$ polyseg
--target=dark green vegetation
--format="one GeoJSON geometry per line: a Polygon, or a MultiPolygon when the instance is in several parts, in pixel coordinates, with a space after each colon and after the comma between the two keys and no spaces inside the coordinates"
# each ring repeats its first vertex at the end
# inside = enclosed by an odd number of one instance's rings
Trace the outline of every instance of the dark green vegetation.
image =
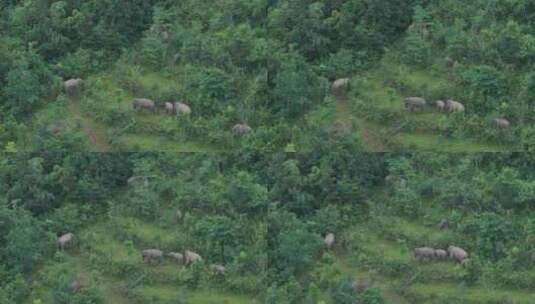
{"type": "Polygon", "coordinates": [[[216,151],[245,148],[257,151],[311,151],[320,143],[342,137],[353,143],[358,150],[388,150],[407,149],[461,151],[492,151],[529,149],[534,144],[532,123],[535,82],[534,68],[535,50],[533,4],[527,0],[504,1],[494,0],[460,1],[391,0],[371,1],[251,0],[198,1],[142,0],[78,1],[27,0],[23,1],[3,1],[0,5],[0,145],[6,151],[35,151],[40,149],[69,150],[216,151]],[[436,111],[431,102],[450,99],[462,101],[467,111],[448,115],[436,111]],[[420,113],[408,113],[401,102],[408,96],[422,96],[430,104],[420,113]],[[172,117],[164,112],[164,102],[179,101],[191,106],[192,114],[172,117]],[[351,89],[347,96],[336,98],[329,93],[334,79],[351,78],[351,89]],[[85,89],[76,96],[66,96],[62,82],[71,78],[83,78],[85,89]],[[135,112],[132,107],[133,98],[149,98],[156,102],[156,112],[135,112]],[[241,136],[232,131],[233,125],[247,123],[253,131],[241,136]],[[512,125],[507,128],[499,128],[492,123],[495,118],[506,118],[512,125]]]}
{"type": "Polygon", "coordinates": [[[214,155],[140,154],[64,154],[4,155],[0,164],[0,243],[0,303],[338,303],[533,303],[535,299],[535,221],[533,208],[535,193],[534,156],[527,154],[477,154],[473,155],[415,154],[356,154],[348,150],[330,153],[258,155],[254,154],[214,155]],[[411,252],[416,247],[446,248],[450,245],[460,246],[469,253],[469,261],[462,266],[450,259],[416,260],[411,252]],[[200,254],[204,261],[185,266],[165,256],[162,262],[150,264],[142,261],[141,250],[160,249],[165,253],[191,250],[200,254]],[[63,251],[56,247],[56,237],[68,232],[74,232],[76,243],[63,251]],[[328,233],[335,233],[335,244],[327,249],[322,239],[328,233]],[[130,176],[147,176],[148,182],[127,183],[130,176]],[[80,291],[71,291],[70,284],[76,280],[82,284],[80,291]],[[213,271],[211,264],[225,265],[225,273],[213,271]],[[177,223],[175,216],[177,209],[183,213],[182,221],[177,223]],[[448,227],[440,230],[439,223],[447,219],[448,227]]]}
{"type": "Polygon", "coordinates": [[[54,153],[37,155],[14,155],[2,156],[0,172],[3,195],[0,199],[0,240],[3,245],[0,250],[0,303],[71,303],[197,303],[201,304],[222,303],[260,303],[253,300],[264,290],[267,259],[265,238],[267,229],[265,222],[269,191],[257,182],[258,177],[244,170],[246,163],[241,164],[235,157],[208,157],[180,155],[76,154],[65,155],[54,153]],[[201,254],[203,261],[187,266],[166,256],[169,252],[183,252],[188,250],[201,254]],[[144,263],[141,253],[146,249],[158,249],[167,254],[160,263],[144,263]],[[56,244],[57,237],[70,232],[75,233],[74,244],[61,251],[56,244]],[[130,176],[148,177],[148,184],[127,182],[130,176]],[[77,293],[70,288],[72,282],[79,282],[82,288],[77,293]],[[224,265],[224,274],[212,269],[211,264],[224,265]],[[179,209],[182,214],[181,221],[177,223],[176,213],[179,209]]]}

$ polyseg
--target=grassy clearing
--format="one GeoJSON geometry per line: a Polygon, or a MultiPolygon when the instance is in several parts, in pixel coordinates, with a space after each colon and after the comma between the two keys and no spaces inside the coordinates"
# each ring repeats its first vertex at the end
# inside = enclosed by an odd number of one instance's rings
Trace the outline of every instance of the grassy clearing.
{"type": "Polygon", "coordinates": [[[535,292],[524,290],[507,290],[479,284],[474,286],[465,285],[462,280],[467,271],[456,263],[450,260],[415,261],[407,245],[407,241],[412,242],[419,242],[423,245],[430,244],[439,244],[451,239],[459,239],[463,236],[454,235],[452,231],[443,231],[434,227],[408,221],[402,218],[393,216],[382,216],[381,223],[387,223],[387,225],[381,224],[383,233],[371,231],[368,227],[360,225],[354,227],[350,230],[359,231],[359,235],[364,236],[358,239],[358,252],[336,254],[338,267],[346,275],[353,278],[372,278],[376,286],[382,288],[386,303],[535,303],[535,292]],[[400,284],[399,277],[373,270],[374,264],[380,261],[386,265],[395,265],[395,263],[404,263],[410,266],[414,274],[418,274],[415,281],[401,293],[399,289],[400,284]],[[368,265],[359,263],[359,257],[363,253],[377,262],[368,265]]]}
{"type": "Polygon", "coordinates": [[[386,57],[377,68],[360,77],[355,77],[352,82],[353,90],[350,95],[348,102],[352,109],[344,109],[340,106],[337,112],[340,120],[348,120],[347,115],[352,115],[358,117],[361,136],[371,151],[381,151],[394,149],[414,149],[428,151],[463,152],[494,152],[503,151],[507,148],[497,144],[483,143],[473,139],[458,139],[444,138],[440,133],[442,122],[446,122],[450,119],[448,115],[436,111],[431,105],[424,112],[410,113],[405,110],[403,102],[404,97],[411,96],[422,96],[431,102],[439,99],[456,98],[447,94],[453,90],[455,84],[448,77],[447,73],[436,64],[428,69],[415,69],[386,57]]]}
{"type": "Polygon", "coordinates": [[[403,146],[411,147],[418,150],[425,151],[436,151],[459,152],[502,152],[507,150],[506,147],[487,143],[479,143],[461,139],[446,139],[436,134],[406,133],[399,134],[400,141],[405,145],[403,146]]]}
{"type": "Polygon", "coordinates": [[[145,286],[136,288],[133,292],[138,299],[140,299],[139,303],[180,303],[203,304],[253,304],[257,302],[250,298],[245,296],[239,296],[213,290],[204,290],[190,291],[172,286],[161,285],[157,286],[145,286]]]}
{"type": "Polygon", "coordinates": [[[123,148],[120,150],[127,151],[156,151],[163,152],[167,151],[180,152],[221,152],[225,151],[221,147],[193,142],[174,142],[166,137],[149,134],[126,134],[117,139],[116,143],[123,148]]]}
{"type": "Polygon", "coordinates": [[[90,275],[96,279],[96,283],[104,292],[106,303],[112,304],[135,303],[189,303],[196,304],[249,303],[257,303],[251,296],[235,294],[212,289],[192,289],[185,286],[181,286],[178,279],[180,270],[184,267],[168,259],[157,265],[149,265],[142,262],[140,251],[144,244],[152,244],[156,246],[171,246],[176,243],[181,244],[182,233],[173,226],[158,225],[130,217],[116,217],[106,222],[101,222],[87,228],[79,233],[81,243],[84,247],[71,250],[61,257],[49,261],[35,276],[32,293],[28,300],[27,304],[31,304],[34,300],[39,299],[44,303],[53,303],[52,287],[47,284],[46,278],[62,275],[72,278],[82,275],[86,277],[90,275]],[[133,266],[141,273],[149,277],[150,284],[142,284],[135,287],[127,293],[124,287],[130,284],[128,278],[112,274],[99,263],[95,264],[93,260],[95,256],[106,257],[109,263],[133,266]],[[120,240],[133,234],[139,239],[139,248],[127,241],[120,240]]]}
{"type": "Polygon", "coordinates": [[[425,283],[414,284],[408,291],[409,296],[419,303],[448,303],[447,301],[461,300],[461,303],[531,303],[535,303],[535,293],[497,289],[492,287],[487,288],[478,286],[465,286],[461,283],[429,283],[425,283]]]}

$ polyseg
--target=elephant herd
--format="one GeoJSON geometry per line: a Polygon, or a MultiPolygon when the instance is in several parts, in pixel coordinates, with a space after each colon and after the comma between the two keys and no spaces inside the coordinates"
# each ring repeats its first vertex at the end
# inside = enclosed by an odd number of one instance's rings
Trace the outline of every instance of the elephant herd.
{"type": "Polygon", "coordinates": [[[441,249],[436,249],[429,247],[420,247],[414,249],[414,254],[415,258],[420,259],[443,259],[450,258],[462,264],[466,264],[468,260],[468,253],[463,249],[459,247],[455,246],[448,246],[447,250],[441,249]]]}
{"type": "MultiPolygon", "coordinates": [[[[460,102],[449,99],[445,101],[441,100],[434,101],[434,106],[438,112],[452,113],[461,113],[465,112],[465,106],[460,102]]],[[[418,97],[409,97],[404,99],[405,108],[409,111],[414,112],[419,111],[423,111],[426,107],[428,103],[424,98],[418,97]]],[[[501,128],[508,128],[511,126],[511,122],[505,118],[495,118],[492,122],[496,127],[501,128]]]]}
{"type": "MultiPolygon", "coordinates": [[[[190,115],[192,111],[189,105],[181,102],[164,102],[164,108],[166,113],[171,116],[175,116],[190,115]]],[[[136,111],[147,111],[155,113],[157,108],[156,103],[152,100],[145,98],[135,98],[132,103],[133,109],[136,111]]],[[[64,87],[66,94],[70,97],[75,97],[79,94],[82,89],[83,85],[83,80],[79,78],[74,79],[69,79],[64,82],[64,87]]],[[[249,133],[253,130],[248,124],[244,123],[238,123],[231,128],[232,132],[237,135],[244,135],[249,133]]]]}
{"type": "MultiPolygon", "coordinates": [[[[435,107],[437,111],[447,113],[461,113],[465,112],[465,106],[460,102],[449,99],[447,100],[437,100],[431,105],[435,107]]],[[[423,111],[428,106],[428,102],[423,97],[408,97],[404,99],[404,104],[406,109],[411,112],[416,112],[423,111]]],[[[350,78],[342,78],[334,81],[331,87],[331,92],[334,96],[341,97],[345,96],[345,95],[350,88],[350,78]]],[[[492,124],[499,128],[508,128],[511,126],[511,122],[505,118],[494,118],[492,124]]]]}

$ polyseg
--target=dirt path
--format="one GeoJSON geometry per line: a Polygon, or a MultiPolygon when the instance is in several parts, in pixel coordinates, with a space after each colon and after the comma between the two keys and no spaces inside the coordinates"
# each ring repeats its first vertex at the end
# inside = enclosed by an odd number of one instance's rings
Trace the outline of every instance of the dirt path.
{"type": "Polygon", "coordinates": [[[108,143],[107,135],[106,129],[100,126],[93,121],[87,118],[82,116],[80,106],[78,101],[72,100],[68,103],[68,111],[71,117],[80,122],[82,129],[91,143],[91,152],[107,152],[111,151],[111,147],[108,143]]]}
{"type": "MultiPolygon", "coordinates": [[[[377,131],[364,121],[359,119],[357,122],[358,130],[365,145],[367,150],[374,152],[381,152],[385,151],[385,145],[383,141],[380,137],[377,131]]],[[[353,117],[351,107],[346,96],[341,96],[335,98],[337,99],[336,106],[336,123],[340,124],[345,129],[353,133],[351,121],[353,117]]]]}

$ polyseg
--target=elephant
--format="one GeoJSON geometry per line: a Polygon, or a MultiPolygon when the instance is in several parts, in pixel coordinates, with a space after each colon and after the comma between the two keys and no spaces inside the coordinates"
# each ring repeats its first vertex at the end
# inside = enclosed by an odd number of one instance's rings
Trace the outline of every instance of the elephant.
{"type": "Polygon", "coordinates": [[[462,263],[468,256],[467,252],[463,249],[459,247],[453,246],[449,246],[447,251],[450,258],[452,258],[456,260],[460,263],[462,263]]]}
{"type": "Polygon", "coordinates": [[[73,96],[77,95],[80,91],[82,87],[83,83],[83,80],[79,78],[75,78],[77,79],[70,79],[64,82],[64,87],[67,94],[67,95],[72,96],[73,96]]]}
{"type": "Polygon", "coordinates": [[[405,108],[410,111],[413,112],[417,110],[421,111],[422,110],[424,109],[427,104],[426,100],[424,98],[416,97],[409,97],[404,100],[405,108]]]}
{"type": "Polygon", "coordinates": [[[447,100],[445,104],[445,109],[446,111],[451,113],[454,112],[458,112],[460,113],[465,111],[465,108],[463,104],[459,102],[451,100],[447,100]]]}
{"type": "Polygon", "coordinates": [[[192,112],[190,107],[186,104],[179,102],[175,102],[174,105],[174,110],[176,115],[182,115],[180,114],[188,115],[192,112]]]}
{"type": "Polygon", "coordinates": [[[442,259],[445,259],[448,255],[448,254],[445,250],[441,249],[436,249],[435,252],[435,257],[442,259]]]}
{"type": "Polygon", "coordinates": [[[164,105],[166,113],[170,115],[175,115],[176,113],[176,111],[173,103],[167,102],[166,101],[164,105]]]}
{"type": "Polygon", "coordinates": [[[181,253],[173,252],[171,252],[166,255],[171,258],[177,262],[177,263],[182,264],[184,261],[184,255],[181,253]]]}
{"type": "Polygon", "coordinates": [[[334,82],[332,86],[332,91],[333,95],[340,96],[346,94],[349,89],[350,85],[350,79],[348,78],[342,78],[335,81],[334,82]]]}
{"type": "Polygon", "coordinates": [[[74,241],[74,234],[72,233],[66,233],[58,238],[57,243],[61,250],[64,250],[69,247],[73,245],[74,241]]]}
{"type": "Polygon", "coordinates": [[[440,100],[439,100],[435,102],[435,105],[438,111],[442,112],[444,111],[446,107],[446,103],[444,101],[440,100]]]}
{"type": "Polygon", "coordinates": [[[155,103],[151,100],[144,98],[138,98],[133,101],[133,106],[134,110],[139,110],[143,109],[148,110],[154,112],[155,110],[155,103]]]}
{"type": "Polygon", "coordinates": [[[428,258],[433,258],[435,255],[435,251],[433,248],[427,247],[421,247],[419,248],[415,248],[414,251],[414,256],[419,259],[428,258]]]}
{"type": "Polygon", "coordinates": [[[511,122],[508,120],[504,118],[496,118],[495,120],[494,118],[494,123],[497,127],[502,128],[509,128],[511,126],[511,122]]]}
{"type": "Polygon", "coordinates": [[[325,236],[324,241],[325,245],[330,249],[334,245],[335,241],[335,235],[333,233],[329,233],[325,236]]]}
{"type": "Polygon", "coordinates": [[[237,125],[233,126],[232,130],[235,134],[240,135],[244,135],[252,131],[252,128],[246,124],[235,124],[237,125]]]}
{"type": "Polygon", "coordinates": [[[149,263],[153,261],[161,262],[163,258],[163,253],[161,250],[155,249],[145,249],[147,250],[143,250],[142,253],[143,261],[149,263]]]}
{"type": "Polygon", "coordinates": [[[202,257],[198,254],[194,252],[187,250],[186,250],[184,254],[185,262],[186,265],[194,264],[193,263],[202,261],[202,257]]]}
{"type": "Polygon", "coordinates": [[[212,264],[210,267],[213,271],[219,274],[224,274],[226,270],[227,269],[223,266],[218,264],[212,264]]]}

